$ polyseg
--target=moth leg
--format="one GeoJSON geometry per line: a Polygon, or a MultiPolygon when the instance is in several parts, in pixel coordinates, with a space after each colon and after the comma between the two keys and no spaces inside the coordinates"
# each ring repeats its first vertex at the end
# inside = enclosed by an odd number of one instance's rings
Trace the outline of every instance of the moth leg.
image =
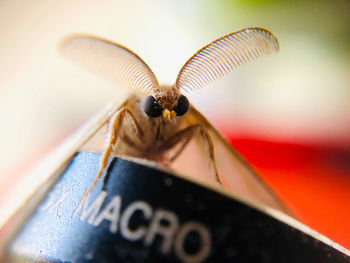
{"type": "Polygon", "coordinates": [[[194,126],[191,126],[179,132],[172,137],[170,142],[171,144],[171,148],[180,143],[182,139],[183,140],[182,144],[180,147],[170,159],[169,157],[170,162],[176,161],[174,160],[177,159],[177,158],[185,148],[190,141],[195,131],[196,130],[191,129],[187,129],[192,127],[194,126]]]}
{"type": "Polygon", "coordinates": [[[136,119],[132,112],[129,109],[125,109],[125,114],[128,114],[131,118],[136,128],[136,131],[140,139],[143,140],[144,138],[144,133],[136,119]]]}
{"type": "Polygon", "coordinates": [[[222,185],[219,174],[217,170],[216,161],[215,159],[214,148],[211,137],[204,127],[199,124],[195,124],[184,129],[175,134],[168,142],[167,147],[169,149],[175,146],[182,141],[182,145],[170,159],[170,161],[174,161],[179,155],[187,145],[195,133],[199,132],[204,142],[205,148],[208,154],[209,162],[210,167],[213,172],[215,176],[216,181],[221,185],[222,185]]]}
{"type": "Polygon", "coordinates": [[[113,146],[116,144],[119,133],[126,115],[127,114],[129,115],[135,124],[136,130],[140,137],[143,137],[143,132],[141,129],[134,116],[129,109],[125,108],[122,108],[121,110],[114,114],[111,119],[110,124],[109,131],[108,135],[109,135],[108,139],[107,144],[102,155],[100,163],[100,168],[94,181],[92,184],[86,191],[83,195],[80,201],[81,202],[83,202],[95,186],[101,177],[103,172],[105,169],[107,165],[109,157],[110,157],[113,146]]]}

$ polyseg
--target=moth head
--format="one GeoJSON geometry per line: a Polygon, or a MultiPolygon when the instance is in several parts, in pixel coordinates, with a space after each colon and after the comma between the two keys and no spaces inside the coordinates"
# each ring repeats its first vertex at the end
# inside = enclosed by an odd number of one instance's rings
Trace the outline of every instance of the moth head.
{"type": "Polygon", "coordinates": [[[164,119],[170,120],[177,116],[182,116],[188,111],[189,107],[189,101],[184,95],[180,94],[179,90],[174,87],[167,87],[162,86],[152,94],[146,97],[143,107],[144,111],[148,116],[153,118],[160,117],[164,119]]]}

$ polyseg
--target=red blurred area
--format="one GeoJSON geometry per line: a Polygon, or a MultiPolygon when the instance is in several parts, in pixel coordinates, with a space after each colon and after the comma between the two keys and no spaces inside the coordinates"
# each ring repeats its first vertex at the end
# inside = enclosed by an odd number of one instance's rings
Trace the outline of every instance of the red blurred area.
{"type": "Polygon", "coordinates": [[[300,220],[312,228],[343,246],[350,249],[350,212],[349,208],[350,198],[350,149],[336,145],[306,145],[284,142],[275,142],[271,140],[249,137],[245,137],[233,135],[228,132],[224,132],[231,143],[256,169],[269,185],[273,188],[292,210],[300,220]]]}

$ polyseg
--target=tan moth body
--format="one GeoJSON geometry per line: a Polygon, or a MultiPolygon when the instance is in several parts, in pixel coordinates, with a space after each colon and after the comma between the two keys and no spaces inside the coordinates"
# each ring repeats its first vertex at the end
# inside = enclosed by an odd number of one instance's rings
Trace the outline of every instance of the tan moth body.
{"type": "MultiPolygon", "coordinates": [[[[113,124],[119,116],[122,126],[118,132],[118,139],[112,148],[117,149],[118,153],[148,159],[159,161],[165,163],[164,155],[160,155],[159,151],[164,152],[169,144],[167,143],[170,139],[177,131],[180,125],[181,118],[170,121],[163,118],[149,118],[142,109],[143,97],[145,96],[135,95],[131,95],[125,102],[123,107],[111,119],[109,131],[111,132],[113,124]]],[[[116,126],[114,130],[118,130],[116,126]]]]}
{"type": "Polygon", "coordinates": [[[159,85],[155,75],[142,59],[128,49],[118,44],[92,36],[75,36],[68,39],[63,43],[62,48],[64,54],[93,71],[102,74],[121,86],[133,89],[137,92],[128,98],[110,118],[107,142],[101,160],[100,169],[94,182],[81,199],[86,197],[98,181],[106,167],[108,159],[113,152],[153,160],[164,165],[172,163],[179,155],[193,137],[201,139],[203,148],[207,154],[209,165],[218,183],[222,184],[215,160],[215,153],[211,133],[216,131],[205,118],[188,101],[182,92],[200,88],[258,57],[278,51],[279,47],[278,41],[271,32],[261,28],[247,28],[219,38],[198,51],[187,61],[178,74],[175,84],[170,86],[159,85]]]}

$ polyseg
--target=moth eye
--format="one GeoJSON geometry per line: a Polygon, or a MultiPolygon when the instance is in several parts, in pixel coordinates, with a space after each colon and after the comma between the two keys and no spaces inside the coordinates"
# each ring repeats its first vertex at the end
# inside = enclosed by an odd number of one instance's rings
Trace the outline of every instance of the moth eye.
{"type": "Polygon", "coordinates": [[[181,116],[185,114],[188,111],[189,107],[189,102],[187,98],[183,95],[181,95],[178,100],[178,104],[177,105],[174,109],[175,113],[176,111],[177,116],[181,116]]]}
{"type": "Polygon", "coordinates": [[[148,96],[145,101],[143,109],[146,114],[151,117],[157,117],[161,116],[163,110],[159,105],[156,99],[152,96],[148,96]]]}

